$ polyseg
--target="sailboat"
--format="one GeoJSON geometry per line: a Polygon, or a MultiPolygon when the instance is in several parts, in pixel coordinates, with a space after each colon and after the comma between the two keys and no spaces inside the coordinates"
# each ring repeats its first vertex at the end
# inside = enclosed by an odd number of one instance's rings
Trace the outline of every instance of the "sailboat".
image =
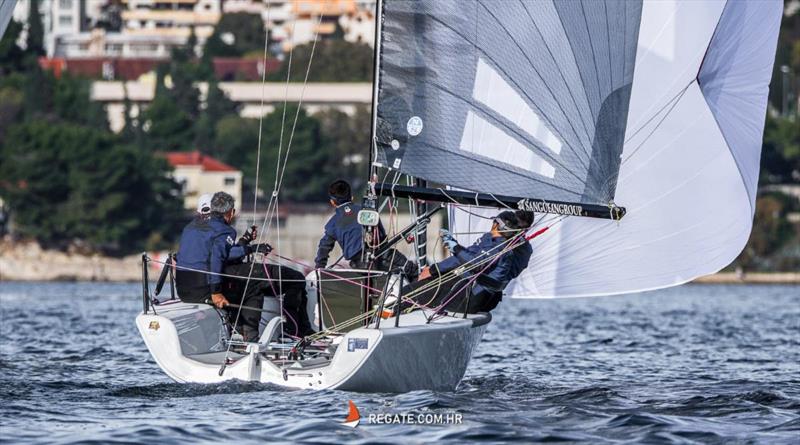
{"type": "MultiPolygon", "coordinates": [[[[782,10],[782,2],[705,1],[701,2],[616,0],[592,1],[384,0],[378,3],[369,187],[359,219],[368,233],[376,223],[382,201],[409,200],[418,219],[389,242],[414,234],[420,266],[427,264],[424,229],[432,214],[446,207],[450,226],[464,246],[488,229],[493,215],[504,209],[528,209],[538,216],[526,236],[535,251],[527,269],[505,289],[507,298],[583,297],[636,292],[678,285],[724,268],[739,254],[748,238],[752,224],[767,96],[782,10]],[[414,179],[401,185],[401,176],[414,179]]],[[[488,313],[471,314],[425,309],[388,311],[402,299],[403,272],[341,269],[312,271],[308,312],[322,332],[309,339],[281,340],[280,306],[267,300],[260,342],[243,343],[232,337],[221,312],[208,305],[187,304],[175,299],[160,301],[149,291],[146,256],[143,262],[143,310],[135,322],[152,356],[165,373],[178,382],[212,383],[235,378],[295,388],[385,392],[455,389],[492,318],[488,313]]],[[[384,252],[378,248],[368,251],[374,257],[384,252]]]]}

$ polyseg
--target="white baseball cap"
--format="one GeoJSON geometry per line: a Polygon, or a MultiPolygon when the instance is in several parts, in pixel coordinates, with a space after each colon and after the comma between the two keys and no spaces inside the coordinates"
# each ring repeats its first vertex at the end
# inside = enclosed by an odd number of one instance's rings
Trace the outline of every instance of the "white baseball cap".
{"type": "Polygon", "coordinates": [[[204,194],[199,197],[198,201],[197,212],[201,214],[206,214],[210,213],[211,209],[211,201],[214,194],[204,194]]]}

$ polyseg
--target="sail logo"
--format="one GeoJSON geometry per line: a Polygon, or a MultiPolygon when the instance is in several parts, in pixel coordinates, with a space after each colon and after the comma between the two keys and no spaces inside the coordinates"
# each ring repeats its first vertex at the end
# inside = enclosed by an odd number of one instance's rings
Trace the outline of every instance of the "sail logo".
{"type": "Polygon", "coordinates": [[[538,201],[527,199],[521,199],[517,204],[518,208],[521,210],[531,211],[541,213],[547,213],[564,215],[577,216],[583,215],[583,209],[581,205],[561,204],[552,203],[545,201],[538,201]]]}
{"type": "Polygon", "coordinates": [[[350,427],[355,428],[359,424],[361,416],[359,411],[353,402],[350,400],[348,401],[349,405],[348,414],[345,420],[342,424],[350,427]]]}

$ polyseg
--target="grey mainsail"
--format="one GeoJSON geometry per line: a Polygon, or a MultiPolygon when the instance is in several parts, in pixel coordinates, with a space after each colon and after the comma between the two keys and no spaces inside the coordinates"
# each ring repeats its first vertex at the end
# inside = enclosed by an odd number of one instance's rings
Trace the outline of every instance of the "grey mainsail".
{"type": "Polygon", "coordinates": [[[410,175],[469,190],[529,198],[607,205],[614,197],[626,126],[641,12],[641,1],[616,0],[594,1],[383,0],[378,55],[376,138],[378,163],[410,175]]]}

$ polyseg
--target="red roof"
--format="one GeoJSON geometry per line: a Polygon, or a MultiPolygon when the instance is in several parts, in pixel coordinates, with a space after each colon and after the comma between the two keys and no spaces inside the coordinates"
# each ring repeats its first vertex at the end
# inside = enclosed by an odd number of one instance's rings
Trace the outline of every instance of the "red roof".
{"type": "Polygon", "coordinates": [[[39,62],[40,68],[53,70],[56,77],[60,76],[61,72],[65,70],[76,76],[100,79],[107,75],[110,79],[125,80],[134,80],[143,74],[153,71],[159,63],[165,63],[164,59],[150,58],[121,58],[105,57],[68,59],[60,58],[49,58],[40,57],[39,62]],[[104,66],[107,71],[104,73],[104,66]]]}
{"type": "MultiPolygon", "coordinates": [[[[56,77],[60,77],[62,71],[67,71],[76,76],[98,79],[106,77],[110,80],[134,80],[143,74],[153,71],[159,63],[165,63],[169,61],[162,58],[130,58],[108,57],[70,58],[53,58],[39,57],[39,64],[42,69],[52,70],[56,77]]],[[[212,62],[215,76],[220,81],[260,81],[262,77],[261,71],[265,69],[267,74],[275,72],[280,69],[282,63],[278,59],[270,58],[265,62],[261,59],[229,58],[213,58],[212,62]]]]}
{"type": "Polygon", "coordinates": [[[192,151],[190,152],[170,152],[166,153],[167,162],[174,167],[181,166],[201,166],[203,171],[222,172],[227,171],[234,172],[239,170],[209,156],[203,154],[198,151],[192,151]]]}
{"type": "Polygon", "coordinates": [[[218,80],[225,81],[261,81],[262,77],[261,72],[263,68],[268,73],[272,73],[278,70],[281,66],[281,62],[276,59],[269,59],[265,62],[261,59],[229,58],[223,58],[220,57],[212,59],[215,76],[218,80]]]}

